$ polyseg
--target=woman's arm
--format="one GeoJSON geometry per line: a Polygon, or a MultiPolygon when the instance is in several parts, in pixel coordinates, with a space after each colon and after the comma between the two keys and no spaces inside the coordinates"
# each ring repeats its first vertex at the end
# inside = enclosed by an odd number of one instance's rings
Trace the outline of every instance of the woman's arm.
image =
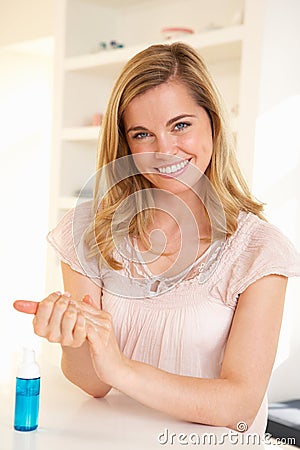
{"type": "MultiPolygon", "coordinates": [[[[70,381],[94,397],[103,397],[110,391],[111,386],[105,383],[101,382],[95,371],[92,361],[89,347],[86,340],[80,348],[72,348],[72,346],[62,345],[62,354],[61,367],[64,374],[70,381]]],[[[101,288],[94,283],[87,277],[71,269],[70,266],[61,262],[64,286],[65,290],[71,293],[72,297],[76,299],[81,299],[88,293],[93,301],[93,306],[98,309],[101,309],[101,288]]]]}
{"type": "Polygon", "coordinates": [[[52,293],[40,302],[25,300],[15,300],[14,307],[19,311],[29,314],[34,314],[33,325],[35,333],[39,336],[45,338],[50,342],[62,344],[62,369],[66,377],[88,393],[96,397],[103,397],[112,387],[101,381],[97,375],[92,362],[90,350],[87,340],[87,329],[89,323],[105,326],[107,313],[101,310],[101,289],[84,276],[72,270],[68,265],[63,263],[62,268],[65,289],[69,290],[63,294],[59,292],[52,293]]]}
{"type": "Polygon", "coordinates": [[[282,276],[270,275],[260,279],[248,287],[240,296],[231,329],[224,356],[220,377],[216,379],[202,379],[171,374],[140,362],[120,358],[111,331],[107,327],[97,330],[89,325],[87,332],[96,369],[99,377],[131,397],[144,404],[153,408],[189,421],[237,429],[238,422],[245,422],[249,427],[255,418],[267,388],[276,353],[282,317],[287,278],[282,276]]]}

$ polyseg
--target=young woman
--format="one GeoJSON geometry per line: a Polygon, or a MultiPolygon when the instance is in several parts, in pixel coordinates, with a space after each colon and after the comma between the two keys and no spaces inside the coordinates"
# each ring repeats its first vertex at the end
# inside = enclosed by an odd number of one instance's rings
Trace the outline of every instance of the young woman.
{"type": "Polygon", "coordinates": [[[113,89],[102,129],[94,201],[80,204],[68,213],[48,236],[61,258],[65,293],[52,293],[37,305],[30,302],[17,302],[14,306],[26,312],[35,312],[34,329],[37,334],[62,345],[62,370],[68,379],[93,396],[102,397],[113,387],[146,405],[188,421],[237,429],[243,421],[250,432],[264,433],[267,415],[266,392],[276,352],[288,276],[300,276],[300,257],[286,237],[262,217],[263,205],[253,198],[240,172],[217,92],[202,60],[193,49],[181,43],[169,45],[153,45],[132,58],[124,68],[113,89]]]}

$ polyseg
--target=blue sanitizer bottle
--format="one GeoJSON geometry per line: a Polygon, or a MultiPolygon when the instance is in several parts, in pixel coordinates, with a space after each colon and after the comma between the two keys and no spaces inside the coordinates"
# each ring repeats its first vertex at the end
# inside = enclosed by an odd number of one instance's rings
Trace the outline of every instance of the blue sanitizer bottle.
{"type": "Polygon", "coordinates": [[[14,425],[15,430],[22,431],[34,431],[38,426],[39,401],[40,393],[40,372],[38,364],[36,363],[34,350],[24,349],[23,352],[23,360],[18,368],[16,382],[15,412],[14,425]]]}

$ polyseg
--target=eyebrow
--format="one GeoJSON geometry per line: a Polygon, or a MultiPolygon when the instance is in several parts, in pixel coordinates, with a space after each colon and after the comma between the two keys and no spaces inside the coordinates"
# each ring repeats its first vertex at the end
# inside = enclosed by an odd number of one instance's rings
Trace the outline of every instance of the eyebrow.
{"type": "MultiPolygon", "coordinates": [[[[177,116],[174,116],[176,117],[170,119],[166,124],[167,127],[171,125],[175,122],[184,118],[192,117],[196,117],[195,115],[191,114],[181,114],[177,116]]],[[[147,128],[139,125],[132,127],[130,127],[127,131],[128,134],[131,131],[138,131],[140,130],[147,131],[147,128]]]]}

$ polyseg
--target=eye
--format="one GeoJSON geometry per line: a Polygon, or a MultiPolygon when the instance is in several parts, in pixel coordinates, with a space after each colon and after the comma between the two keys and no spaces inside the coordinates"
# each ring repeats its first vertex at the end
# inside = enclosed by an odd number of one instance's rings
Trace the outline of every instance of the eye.
{"type": "Polygon", "coordinates": [[[139,132],[137,133],[132,136],[134,140],[135,139],[144,139],[148,137],[149,136],[151,135],[147,132],[139,132]]]}
{"type": "Polygon", "coordinates": [[[187,122],[177,122],[179,123],[175,124],[174,129],[180,131],[186,128],[188,128],[191,124],[187,122]]]}

